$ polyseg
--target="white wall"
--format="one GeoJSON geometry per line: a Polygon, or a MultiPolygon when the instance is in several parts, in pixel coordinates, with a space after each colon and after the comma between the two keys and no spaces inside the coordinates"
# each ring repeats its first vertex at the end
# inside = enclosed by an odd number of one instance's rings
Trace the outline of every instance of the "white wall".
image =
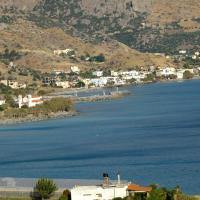
{"type": "Polygon", "coordinates": [[[100,186],[81,186],[83,187],[79,186],[81,187],[76,187],[71,190],[72,200],[111,200],[116,197],[119,197],[123,198],[127,196],[127,186],[123,186],[117,187],[116,186],[110,187],[112,186],[104,188],[100,186]]]}

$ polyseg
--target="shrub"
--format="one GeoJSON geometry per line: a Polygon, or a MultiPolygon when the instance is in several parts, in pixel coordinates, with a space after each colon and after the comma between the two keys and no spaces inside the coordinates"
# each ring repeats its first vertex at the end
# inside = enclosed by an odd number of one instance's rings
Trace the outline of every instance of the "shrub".
{"type": "Polygon", "coordinates": [[[46,178],[42,178],[38,180],[35,187],[35,191],[39,196],[42,199],[49,199],[52,195],[53,197],[53,193],[57,190],[57,188],[56,184],[53,182],[54,181],[46,178]]]}
{"type": "Polygon", "coordinates": [[[189,71],[188,70],[184,72],[183,77],[185,79],[192,79],[194,75],[189,71]]]}

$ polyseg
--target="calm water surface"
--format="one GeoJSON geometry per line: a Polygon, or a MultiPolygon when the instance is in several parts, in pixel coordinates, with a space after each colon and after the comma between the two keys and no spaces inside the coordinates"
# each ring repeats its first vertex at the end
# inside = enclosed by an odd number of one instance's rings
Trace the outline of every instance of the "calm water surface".
{"type": "Polygon", "coordinates": [[[123,178],[142,184],[146,184],[157,183],[161,185],[173,187],[179,184],[186,192],[193,193],[200,193],[200,80],[177,83],[161,83],[127,88],[132,92],[131,96],[115,101],[88,103],[82,103],[76,106],[82,115],[73,118],[45,121],[37,123],[31,123],[0,127],[0,177],[39,177],[44,176],[56,178],[100,179],[103,172],[108,172],[113,179],[119,170],[123,178]]]}

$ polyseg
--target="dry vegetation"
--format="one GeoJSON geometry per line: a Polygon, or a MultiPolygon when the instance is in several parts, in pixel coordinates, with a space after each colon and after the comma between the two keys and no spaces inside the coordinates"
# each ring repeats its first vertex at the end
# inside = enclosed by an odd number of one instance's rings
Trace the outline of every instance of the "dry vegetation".
{"type": "MultiPolygon", "coordinates": [[[[26,67],[29,67],[43,71],[49,71],[54,67],[58,69],[67,69],[73,65],[77,65],[83,68],[99,67],[128,68],[135,66],[142,66],[154,64],[157,65],[165,65],[168,61],[163,57],[150,54],[146,54],[140,53],[120,43],[115,41],[111,41],[105,42],[98,44],[94,44],[86,42],[78,38],[73,37],[67,34],[62,30],[58,28],[52,28],[44,29],[35,25],[33,22],[26,21],[21,19],[0,31],[0,47],[2,50],[6,47],[10,49],[14,49],[24,54],[16,63],[26,67]],[[83,62],[79,59],[76,61],[65,58],[58,56],[53,55],[53,50],[60,49],[64,49],[69,48],[75,49],[77,58],[81,58],[79,57],[86,54],[95,55],[102,53],[106,56],[106,62],[99,64],[95,63],[83,62]]],[[[169,60],[169,65],[172,64],[169,60]]]]}
{"type": "Polygon", "coordinates": [[[195,22],[195,26],[191,20],[191,19],[200,17],[200,1],[198,0],[175,0],[177,1],[169,0],[155,0],[150,9],[150,13],[147,19],[147,21],[151,24],[157,24],[164,25],[183,20],[187,22],[183,26],[187,31],[196,27],[197,25],[200,29],[199,23],[198,26],[195,22]]]}

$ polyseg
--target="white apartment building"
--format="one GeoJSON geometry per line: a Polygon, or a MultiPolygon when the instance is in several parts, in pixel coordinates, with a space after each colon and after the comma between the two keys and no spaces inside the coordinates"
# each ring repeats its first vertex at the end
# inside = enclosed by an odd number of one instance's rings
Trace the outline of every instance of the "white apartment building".
{"type": "Polygon", "coordinates": [[[21,96],[23,95],[19,95],[18,98],[17,102],[20,109],[21,108],[25,105],[29,107],[35,107],[35,106],[43,103],[42,96],[36,96],[28,95],[24,97],[21,96]]]}

